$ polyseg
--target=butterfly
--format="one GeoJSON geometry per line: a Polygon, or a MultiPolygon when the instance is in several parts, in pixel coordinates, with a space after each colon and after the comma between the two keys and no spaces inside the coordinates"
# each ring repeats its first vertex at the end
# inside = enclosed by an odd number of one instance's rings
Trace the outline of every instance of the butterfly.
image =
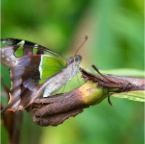
{"type": "Polygon", "coordinates": [[[9,95],[10,95],[10,99],[5,109],[15,111],[22,110],[24,109],[32,103],[38,96],[43,95],[43,97],[49,96],[54,92],[58,90],[68,81],[74,76],[77,74],[79,68],[78,68],[81,61],[81,56],[77,55],[74,56],[67,59],[64,58],[58,54],[51,50],[45,47],[38,44],[32,42],[19,39],[9,38],[5,39],[1,39],[2,47],[0,50],[1,59],[1,63],[7,67],[8,67],[10,71],[11,87],[9,95]]]}

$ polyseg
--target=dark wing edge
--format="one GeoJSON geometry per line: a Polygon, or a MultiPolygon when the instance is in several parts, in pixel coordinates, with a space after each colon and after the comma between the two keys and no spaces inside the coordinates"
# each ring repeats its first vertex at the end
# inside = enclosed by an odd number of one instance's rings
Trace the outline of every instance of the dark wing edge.
{"type": "MultiPolygon", "coordinates": [[[[24,48],[24,52],[26,48],[27,49],[31,49],[31,52],[34,47],[37,48],[38,48],[38,54],[44,54],[44,52],[48,52],[57,57],[59,57],[65,60],[66,60],[66,59],[50,49],[36,43],[26,40],[24,40],[16,38],[1,38],[0,40],[1,42],[5,42],[7,46],[10,46],[21,45],[21,42],[24,42],[22,44],[24,48]]],[[[27,54],[26,52],[25,56],[27,54]]]]}

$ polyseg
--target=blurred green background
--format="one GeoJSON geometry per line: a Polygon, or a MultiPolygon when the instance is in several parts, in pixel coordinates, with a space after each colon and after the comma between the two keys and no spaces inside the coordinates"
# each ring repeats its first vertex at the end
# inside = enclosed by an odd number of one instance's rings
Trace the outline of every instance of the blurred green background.
{"type": "MultiPolygon", "coordinates": [[[[60,0],[62,1],[55,0],[51,1],[43,0],[22,0],[24,1],[17,0],[13,1],[9,0],[1,0],[1,37],[6,38],[8,37],[26,39],[38,43],[47,47],[67,58],[68,57],[73,56],[79,45],[83,40],[85,35],[88,35],[89,39],[79,52],[78,52],[83,58],[81,65],[90,69],[90,64],[95,64],[100,69],[107,70],[112,69],[127,68],[143,70],[144,66],[144,50],[143,46],[144,42],[144,36],[143,31],[144,25],[143,20],[144,22],[144,4],[143,0],[81,0],[77,1],[69,0],[60,0]]],[[[23,122],[21,138],[21,144],[33,144],[31,143],[40,144],[97,144],[143,144],[144,140],[144,107],[143,103],[135,102],[124,99],[111,98],[113,105],[112,107],[108,105],[107,100],[98,105],[89,108],[75,118],[70,118],[61,125],[56,127],[41,127],[34,124],[29,114],[25,113],[23,122]]],[[[9,84],[8,76],[9,74],[6,68],[2,67],[2,74],[5,78],[5,82],[9,84]]],[[[7,134],[4,128],[2,130],[2,143],[6,143],[7,139],[7,134]]],[[[72,83],[71,88],[79,82],[76,78],[72,83]]]]}

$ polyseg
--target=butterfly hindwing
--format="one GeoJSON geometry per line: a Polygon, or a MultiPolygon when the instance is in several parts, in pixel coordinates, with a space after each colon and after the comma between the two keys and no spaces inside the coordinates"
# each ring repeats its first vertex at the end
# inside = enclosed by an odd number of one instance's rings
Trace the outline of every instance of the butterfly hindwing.
{"type": "Polygon", "coordinates": [[[46,81],[45,80],[59,72],[66,66],[66,63],[62,61],[58,61],[55,57],[50,57],[46,55],[28,55],[30,56],[25,56],[19,59],[16,66],[13,66],[10,70],[11,78],[11,82],[10,101],[9,103],[13,102],[18,96],[21,99],[19,103],[20,104],[14,105],[16,106],[11,109],[15,109],[15,107],[18,109],[25,107],[31,103],[32,103],[35,98],[39,96],[37,95],[31,95],[36,92],[40,84],[41,84],[46,81]]]}

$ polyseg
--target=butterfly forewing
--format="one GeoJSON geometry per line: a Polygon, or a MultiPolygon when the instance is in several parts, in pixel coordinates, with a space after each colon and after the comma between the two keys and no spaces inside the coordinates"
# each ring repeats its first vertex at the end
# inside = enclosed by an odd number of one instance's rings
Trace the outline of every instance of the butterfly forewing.
{"type": "Polygon", "coordinates": [[[10,98],[9,103],[6,109],[13,110],[13,111],[22,110],[33,102],[36,97],[40,96],[43,92],[44,90],[44,96],[50,95],[52,93],[56,91],[66,83],[70,78],[70,76],[64,76],[67,74],[71,75],[70,71],[71,72],[73,72],[73,77],[77,72],[77,70],[72,68],[74,67],[78,67],[81,60],[79,56],[79,59],[76,64],[74,58],[71,58],[67,60],[51,50],[44,47],[35,43],[18,39],[1,39],[1,42],[4,44],[0,50],[1,58],[1,62],[10,69],[11,83],[10,98]]]}
{"type": "Polygon", "coordinates": [[[17,60],[17,58],[20,58],[24,56],[31,55],[38,55],[43,54],[51,56],[49,57],[54,57],[59,58],[64,61],[66,61],[65,59],[58,54],[47,48],[45,48],[45,47],[38,44],[36,44],[32,42],[27,41],[18,39],[9,38],[7,39],[1,39],[1,47],[0,51],[2,64],[3,64],[8,67],[10,68],[10,67],[14,65],[17,60]]]}

